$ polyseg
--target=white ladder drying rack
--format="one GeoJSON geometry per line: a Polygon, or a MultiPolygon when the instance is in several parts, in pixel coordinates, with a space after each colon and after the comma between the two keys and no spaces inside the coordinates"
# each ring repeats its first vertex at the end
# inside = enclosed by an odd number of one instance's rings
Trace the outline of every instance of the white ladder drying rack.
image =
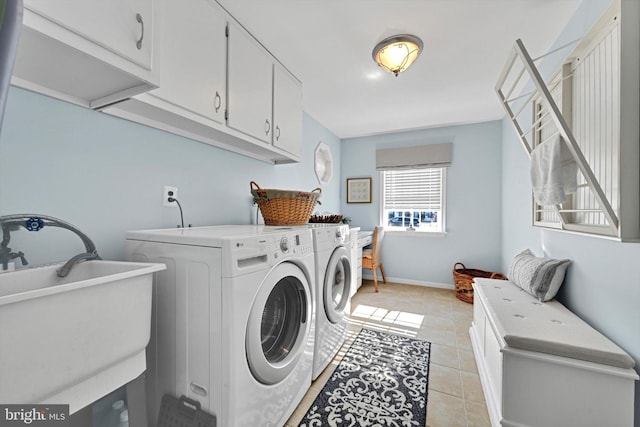
{"type": "MultiPolygon", "coordinates": [[[[595,205],[588,208],[563,208],[562,204],[551,207],[559,221],[550,227],[570,231],[616,237],[620,235],[618,217],[585,157],[570,127],[535,65],[535,61],[576,42],[570,43],[535,59],[530,56],[522,41],[517,39],[497,83],[495,90],[523,145],[530,157],[535,145],[535,132],[542,134],[542,128],[551,125],[556,129],[545,130],[545,135],[552,135],[537,143],[541,144],[558,135],[563,139],[581,174],[593,197],[595,205]],[[603,214],[605,224],[585,224],[572,221],[575,213],[596,212],[603,214]],[[531,114],[528,119],[522,116],[523,111],[532,111],[532,103],[536,99],[545,109],[544,114],[531,114]]],[[[555,84],[563,84],[564,78],[555,84]]],[[[538,226],[535,216],[534,212],[534,224],[538,226]]],[[[536,211],[542,212],[543,208],[536,211]]]]}

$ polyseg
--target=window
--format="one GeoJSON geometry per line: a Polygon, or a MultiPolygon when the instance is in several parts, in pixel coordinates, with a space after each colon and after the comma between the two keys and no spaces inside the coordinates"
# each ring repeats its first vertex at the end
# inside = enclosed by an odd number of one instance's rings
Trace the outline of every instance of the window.
{"type": "Polygon", "coordinates": [[[445,182],[445,168],[422,168],[418,169],[397,169],[381,171],[382,192],[381,217],[382,225],[391,230],[407,230],[423,232],[444,232],[445,208],[444,204],[445,182]]]}
{"type": "Polygon", "coordinates": [[[409,147],[383,148],[376,150],[376,169],[381,171],[381,186],[382,192],[381,215],[380,223],[389,230],[412,231],[431,233],[445,233],[445,202],[444,204],[446,168],[451,166],[453,143],[441,143],[414,146],[409,147]]]}

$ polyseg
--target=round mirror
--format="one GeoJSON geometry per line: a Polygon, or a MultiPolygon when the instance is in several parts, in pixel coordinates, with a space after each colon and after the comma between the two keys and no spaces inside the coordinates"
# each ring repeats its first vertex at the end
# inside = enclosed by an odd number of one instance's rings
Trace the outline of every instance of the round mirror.
{"type": "Polygon", "coordinates": [[[331,181],[333,173],[333,161],[330,149],[328,145],[320,141],[315,151],[315,172],[318,179],[321,185],[326,185],[331,181]]]}

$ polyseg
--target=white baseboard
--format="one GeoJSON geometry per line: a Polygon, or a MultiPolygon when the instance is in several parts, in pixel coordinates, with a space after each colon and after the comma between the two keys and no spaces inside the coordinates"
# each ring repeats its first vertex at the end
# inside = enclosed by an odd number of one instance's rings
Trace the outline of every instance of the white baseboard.
{"type": "MultiPolygon", "coordinates": [[[[436,288],[455,290],[455,284],[420,281],[402,278],[392,277],[387,276],[386,278],[387,282],[391,282],[395,283],[406,284],[421,286],[436,288]]],[[[373,280],[373,274],[363,274],[363,279],[373,280]]],[[[381,276],[378,276],[379,280],[381,280],[381,276]]]]}

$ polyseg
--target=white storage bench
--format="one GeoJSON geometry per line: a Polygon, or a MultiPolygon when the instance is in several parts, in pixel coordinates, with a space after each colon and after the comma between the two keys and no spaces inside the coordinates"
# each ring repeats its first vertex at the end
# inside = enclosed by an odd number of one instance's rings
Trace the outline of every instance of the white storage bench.
{"type": "Polygon", "coordinates": [[[634,369],[634,361],[627,353],[555,300],[543,303],[508,281],[476,278],[474,282],[474,315],[470,330],[471,340],[491,421],[493,426],[572,427],[633,426],[634,408],[634,382],[639,378],[634,369]]]}

